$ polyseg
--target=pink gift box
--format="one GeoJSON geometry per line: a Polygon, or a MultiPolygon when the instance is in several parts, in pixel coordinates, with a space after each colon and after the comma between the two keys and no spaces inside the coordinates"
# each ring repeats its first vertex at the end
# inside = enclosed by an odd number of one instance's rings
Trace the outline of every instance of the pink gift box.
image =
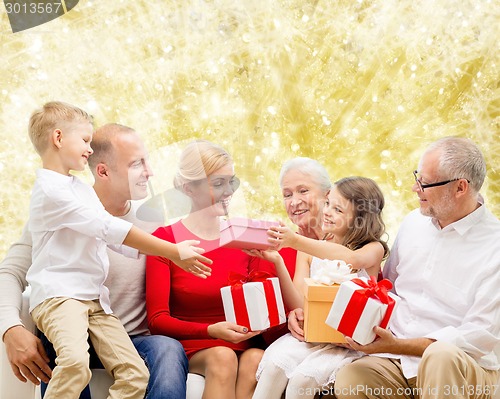
{"type": "Polygon", "coordinates": [[[221,221],[220,232],[220,246],[223,247],[243,249],[257,249],[262,250],[269,249],[271,246],[268,240],[267,231],[270,227],[279,225],[278,222],[243,218],[237,217],[221,221]]]}
{"type": "Polygon", "coordinates": [[[247,327],[251,331],[260,331],[286,322],[286,316],[278,278],[274,277],[265,279],[262,281],[239,283],[221,288],[221,293],[226,321],[232,322],[247,327]]]}
{"type": "Polygon", "coordinates": [[[398,302],[399,297],[387,291],[393,286],[389,280],[383,280],[378,283],[374,277],[369,279],[363,278],[355,279],[348,281],[342,283],[336,296],[325,323],[336,329],[343,334],[350,337],[355,341],[362,345],[369,344],[375,340],[376,334],[372,331],[375,326],[386,328],[390,318],[398,302]]]}

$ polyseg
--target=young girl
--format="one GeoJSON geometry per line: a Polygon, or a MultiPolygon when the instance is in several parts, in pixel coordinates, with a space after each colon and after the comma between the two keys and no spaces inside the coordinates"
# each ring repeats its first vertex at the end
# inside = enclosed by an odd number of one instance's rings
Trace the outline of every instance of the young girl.
{"type": "MultiPolygon", "coordinates": [[[[293,283],[290,278],[282,259],[276,251],[251,252],[275,263],[286,307],[293,309],[303,307],[303,290],[304,278],[312,275],[322,259],[342,259],[361,275],[378,275],[382,261],[388,254],[388,246],[381,238],[385,231],[385,226],[381,217],[384,201],[382,192],[373,180],[361,177],[351,177],[338,180],[328,194],[323,213],[323,224],[324,240],[315,240],[293,233],[286,225],[269,230],[270,240],[279,243],[279,247],[291,247],[298,250],[296,269],[293,283]]],[[[311,398],[320,392],[320,388],[334,381],[337,370],[344,365],[361,356],[361,353],[328,343],[307,343],[294,337],[288,334],[275,341],[266,351],[257,371],[258,384],[252,399],[279,399],[286,387],[286,399],[311,398]]]]}

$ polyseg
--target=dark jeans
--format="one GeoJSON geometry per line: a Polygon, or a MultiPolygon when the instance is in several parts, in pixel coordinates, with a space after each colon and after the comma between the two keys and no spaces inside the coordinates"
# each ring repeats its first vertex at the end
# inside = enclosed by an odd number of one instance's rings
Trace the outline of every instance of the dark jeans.
{"type": "MultiPolygon", "coordinates": [[[[139,354],[144,360],[150,372],[150,376],[146,395],[145,399],[174,399],[185,398],[186,394],[186,381],[188,370],[188,361],[182,346],[177,340],[165,336],[157,335],[142,335],[130,337],[139,354]]],[[[51,343],[42,334],[40,337],[50,359],[50,366],[54,369],[56,355],[51,343]]],[[[103,368],[89,340],[90,351],[90,369],[103,368]]],[[[80,395],[80,399],[91,399],[90,388],[87,386],[80,395]]],[[[48,386],[42,382],[41,391],[43,396],[47,387],[48,386]]]]}

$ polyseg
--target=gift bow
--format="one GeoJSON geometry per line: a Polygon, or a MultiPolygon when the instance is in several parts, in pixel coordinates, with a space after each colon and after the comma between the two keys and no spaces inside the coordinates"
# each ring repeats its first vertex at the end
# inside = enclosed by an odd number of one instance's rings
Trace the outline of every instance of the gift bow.
{"type": "Polygon", "coordinates": [[[352,282],[364,288],[355,291],[344,312],[344,315],[341,320],[337,329],[345,335],[352,337],[357,325],[358,321],[361,317],[364,308],[369,298],[376,296],[380,301],[382,303],[387,305],[386,311],[379,325],[382,328],[386,328],[395,306],[395,300],[391,297],[389,295],[388,291],[392,288],[392,284],[389,280],[385,279],[377,282],[377,278],[371,275],[368,281],[360,279],[353,279],[352,282]]]}
{"type": "Polygon", "coordinates": [[[377,282],[376,276],[369,276],[368,281],[356,278],[351,281],[359,286],[363,287],[363,289],[356,291],[359,293],[363,293],[365,296],[370,297],[377,296],[381,302],[385,304],[389,304],[394,301],[389,295],[388,292],[392,287],[392,284],[387,278],[377,282]]]}
{"type": "Polygon", "coordinates": [[[229,285],[232,286],[241,285],[248,282],[261,282],[273,277],[275,277],[269,273],[264,271],[260,271],[252,270],[249,274],[245,275],[240,273],[234,272],[230,272],[228,278],[229,285]]]}
{"type": "Polygon", "coordinates": [[[352,273],[351,265],[342,260],[332,260],[324,259],[319,262],[319,267],[316,272],[311,275],[312,280],[318,283],[327,285],[340,284],[346,281],[351,280],[357,276],[356,273],[352,273]]]}
{"type": "Polygon", "coordinates": [[[267,279],[274,277],[268,272],[252,270],[247,276],[236,272],[230,272],[228,278],[231,291],[237,324],[248,327],[251,331],[250,321],[243,289],[243,284],[251,282],[262,282],[264,293],[268,307],[268,314],[271,327],[280,324],[280,319],[277,301],[272,281],[267,279]]]}

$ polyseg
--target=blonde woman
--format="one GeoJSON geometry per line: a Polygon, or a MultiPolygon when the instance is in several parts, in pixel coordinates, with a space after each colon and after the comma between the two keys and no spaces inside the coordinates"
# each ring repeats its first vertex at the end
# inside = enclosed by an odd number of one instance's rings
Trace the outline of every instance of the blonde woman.
{"type": "Polygon", "coordinates": [[[208,141],[199,140],[189,143],[182,153],[174,183],[177,189],[183,192],[191,203],[191,211],[185,218],[169,226],[159,228],[153,235],[171,242],[178,242],[190,237],[200,242],[199,247],[205,248],[205,256],[213,261],[211,276],[205,280],[193,278],[187,273],[178,273],[172,262],[161,257],[148,257],[146,269],[146,293],[149,327],[153,334],[164,334],[177,339],[182,343],[189,361],[189,372],[205,376],[204,399],[217,398],[251,398],[256,383],[255,374],[264,350],[255,348],[251,339],[260,332],[250,332],[244,327],[225,321],[220,288],[228,285],[228,272],[236,272],[245,275],[256,269],[272,272],[273,265],[244,253],[239,249],[220,248],[220,218],[225,215],[233,194],[240,184],[235,174],[233,160],[224,149],[208,141]]]}

